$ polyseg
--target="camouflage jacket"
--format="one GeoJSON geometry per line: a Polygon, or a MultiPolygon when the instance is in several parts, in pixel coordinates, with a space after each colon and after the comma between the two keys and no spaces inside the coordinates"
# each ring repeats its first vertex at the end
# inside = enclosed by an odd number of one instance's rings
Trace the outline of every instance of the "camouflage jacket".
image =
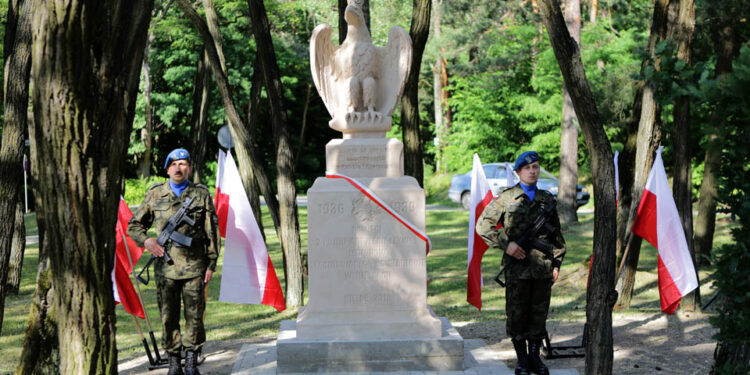
{"type": "Polygon", "coordinates": [[[188,211],[188,216],[195,221],[195,225],[182,224],[176,229],[180,233],[192,238],[192,244],[188,249],[172,242],[165,248],[174,262],[171,266],[159,258],[154,267],[154,272],[170,279],[187,279],[204,275],[207,269],[215,271],[220,245],[220,240],[218,228],[218,220],[210,193],[207,187],[201,184],[196,185],[191,182],[179,198],[173,193],[168,182],[153,185],[146,193],[144,200],[130,221],[128,227],[128,233],[139,246],[144,246],[144,242],[149,238],[147,231],[153,225],[157,232],[157,236],[166,225],[169,218],[177,212],[185,200],[191,197],[196,197],[188,211]]]}
{"type": "MultiPolygon", "coordinates": [[[[477,234],[492,248],[498,248],[505,251],[510,240],[518,239],[527,229],[531,228],[534,221],[542,212],[542,207],[553,203],[555,197],[547,191],[539,189],[536,193],[534,202],[531,202],[519,184],[499,193],[498,198],[492,201],[485,209],[477,221],[476,226],[477,234]],[[497,229],[498,224],[503,226],[497,229]]],[[[549,221],[554,230],[550,231],[544,227],[540,230],[537,238],[552,245],[554,258],[549,257],[539,250],[524,248],[526,252],[526,260],[509,263],[507,277],[523,279],[540,279],[552,277],[552,269],[560,267],[566,250],[564,239],[561,232],[559,218],[555,208],[549,221]]],[[[505,253],[503,259],[503,265],[513,259],[505,253]]]]}

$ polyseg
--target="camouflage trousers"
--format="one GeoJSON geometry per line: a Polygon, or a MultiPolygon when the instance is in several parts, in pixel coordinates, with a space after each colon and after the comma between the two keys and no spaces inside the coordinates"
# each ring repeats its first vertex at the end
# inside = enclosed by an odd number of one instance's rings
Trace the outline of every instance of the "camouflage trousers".
{"type": "Polygon", "coordinates": [[[511,278],[507,280],[506,293],[506,312],[507,316],[506,327],[506,334],[513,340],[529,340],[542,339],[546,337],[546,321],[550,303],[552,279],[523,279],[511,278]]]}
{"type": "Polygon", "coordinates": [[[165,351],[169,353],[179,353],[183,346],[186,350],[199,350],[205,342],[205,331],[203,317],[206,303],[204,293],[204,287],[203,276],[190,279],[178,280],[157,276],[158,301],[161,314],[162,326],[162,340],[165,351]],[[185,327],[184,334],[181,334],[180,325],[180,319],[181,305],[184,305],[185,327]]]}

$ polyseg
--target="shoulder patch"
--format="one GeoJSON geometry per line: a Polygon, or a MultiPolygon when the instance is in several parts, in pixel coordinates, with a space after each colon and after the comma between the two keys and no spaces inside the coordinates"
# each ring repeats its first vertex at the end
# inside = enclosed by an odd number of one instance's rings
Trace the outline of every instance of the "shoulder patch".
{"type": "Polygon", "coordinates": [[[154,183],[147,191],[153,190],[154,189],[158,187],[163,185],[165,183],[154,183]]]}
{"type": "Polygon", "coordinates": [[[209,190],[210,191],[208,187],[206,185],[198,183],[199,184],[194,184],[195,187],[201,188],[207,190],[209,190]]]}

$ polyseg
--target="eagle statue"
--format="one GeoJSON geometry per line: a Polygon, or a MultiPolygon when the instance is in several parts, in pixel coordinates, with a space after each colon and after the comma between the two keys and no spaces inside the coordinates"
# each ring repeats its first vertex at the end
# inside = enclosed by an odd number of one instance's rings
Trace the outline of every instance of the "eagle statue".
{"type": "Polygon", "coordinates": [[[310,62],[313,79],[319,94],[332,118],[329,124],[335,130],[342,131],[345,135],[353,133],[384,132],[390,129],[392,113],[402,93],[408,75],[411,62],[411,40],[408,34],[403,28],[395,26],[390,29],[387,46],[377,47],[373,45],[366,25],[362,8],[362,0],[349,0],[345,12],[345,19],[347,23],[347,34],[343,43],[338,47],[331,43],[332,27],[327,24],[318,25],[313,31],[310,43],[310,62]]]}

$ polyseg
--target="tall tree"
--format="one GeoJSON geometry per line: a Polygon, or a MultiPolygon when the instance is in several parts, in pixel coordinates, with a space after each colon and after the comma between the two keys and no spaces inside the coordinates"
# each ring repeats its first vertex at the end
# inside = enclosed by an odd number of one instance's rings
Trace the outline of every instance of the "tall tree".
{"type": "Polygon", "coordinates": [[[293,146],[291,140],[287,118],[284,106],[282,87],[268,20],[264,4],[261,0],[248,0],[252,28],[256,43],[258,54],[258,60],[264,80],[264,84],[268,97],[269,110],[273,125],[276,148],[277,186],[280,205],[280,223],[281,229],[280,238],[285,257],[286,291],[286,301],[288,306],[299,306],[303,304],[302,264],[294,172],[293,146]]]}
{"type": "Polygon", "coordinates": [[[279,204],[255,146],[253,136],[242,120],[234,104],[233,96],[225,73],[221,68],[220,59],[212,36],[206,23],[187,0],[177,0],[179,5],[198,31],[204,45],[205,52],[208,57],[211,69],[214,74],[214,78],[220,93],[230,128],[239,165],[239,170],[243,184],[246,188],[251,185],[253,173],[259,184],[260,189],[264,196],[277,233],[280,234],[279,204]]]}
{"type": "Polygon", "coordinates": [[[16,205],[11,254],[10,256],[6,288],[6,294],[11,295],[18,295],[22,274],[23,259],[25,251],[25,245],[24,206],[22,199],[19,194],[16,205]]]}
{"type": "Polygon", "coordinates": [[[412,62],[401,100],[401,120],[404,148],[404,169],[405,175],[414,177],[420,186],[424,186],[424,158],[423,141],[421,135],[419,112],[418,87],[422,59],[424,50],[429,34],[431,15],[431,0],[413,0],[413,7],[410,34],[412,42],[412,62]]]}
{"type": "Polygon", "coordinates": [[[135,110],[135,102],[153,2],[147,0],[102,2],[98,1],[60,0],[34,3],[32,74],[35,88],[32,98],[35,118],[34,137],[38,146],[31,160],[40,167],[38,180],[41,205],[37,208],[45,220],[43,246],[47,247],[54,299],[51,311],[57,323],[60,374],[117,372],[115,336],[115,317],[111,278],[115,246],[114,229],[124,161],[135,110]]]}
{"type": "MultiPolygon", "coordinates": [[[[624,247],[622,251],[623,257],[618,272],[616,288],[619,293],[616,308],[625,308],[629,307],[632,296],[642,239],[629,231],[634,221],[648,174],[655,158],[655,152],[662,139],[660,117],[661,109],[655,98],[655,89],[651,81],[647,79],[644,83],[640,97],[640,112],[636,139],[635,168],[632,186],[623,188],[629,188],[631,200],[629,208],[624,206],[620,210],[627,210],[627,220],[624,229],[624,238],[620,242],[624,247]]],[[[645,62],[642,67],[642,72],[648,69],[658,70],[659,66],[656,52],[656,44],[666,38],[668,22],[667,16],[669,0],[655,0],[650,35],[648,45],[650,60],[645,62]]]]}
{"type": "MultiPolygon", "coordinates": [[[[433,95],[435,127],[435,136],[438,142],[436,146],[435,157],[436,171],[447,171],[446,166],[443,160],[443,155],[447,137],[450,126],[451,116],[450,108],[448,104],[449,93],[447,89],[448,83],[447,62],[445,56],[445,49],[441,46],[435,57],[435,62],[432,67],[433,73],[433,95]]],[[[432,0],[432,18],[434,19],[433,34],[433,39],[440,45],[441,31],[441,14],[442,0],[432,0]]]]}
{"type": "Polygon", "coordinates": [[[617,298],[614,289],[616,220],[615,209],[614,169],[611,161],[612,153],[610,144],[601,122],[588,81],[585,75],[578,45],[568,32],[559,2],[552,0],[540,0],[539,5],[546,28],[566,85],[568,89],[591,156],[591,167],[594,181],[595,209],[594,238],[593,242],[594,256],[590,285],[587,290],[587,314],[588,333],[586,351],[586,374],[611,374],[613,361],[612,308],[617,298]]]}
{"type": "Polygon", "coordinates": [[[210,102],[210,79],[211,73],[208,58],[203,50],[199,55],[196,64],[196,70],[193,82],[193,87],[192,108],[190,133],[191,155],[195,167],[193,171],[192,181],[196,183],[201,183],[201,174],[207,150],[207,146],[208,114],[210,102]]]}
{"type": "Polygon", "coordinates": [[[4,53],[4,123],[0,152],[0,184],[0,332],[3,324],[5,294],[7,290],[6,283],[15,230],[17,204],[23,187],[23,163],[24,137],[27,119],[29,82],[31,51],[31,28],[32,6],[29,0],[13,0],[8,3],[7,23],[5,30],[4,53]]]}
{"type": "MultiPolygon", "coordinates": [[[[578,221],[576,195],[577,197],[578,169],[578,131],[575,110],[567,88],[563,85],[562,125],[560,145],[560,163],[558,201],[558,210],[561,222],[566,223],[573,223],[578,221]]],[[[581,7],[580,0],[565,0],[565,18],[568,31],[580,48],[581,30],[581,7]]]]}
{"type": "MultiPolygon", "coordinates": [[[[339,44],[343,43],[346,37],[347,33],[347,23],[345,19],[345,10],[351,0],[338,0],[339,29],[339,44]]],[[[360,0],[361,4],[360,8],[364,14],[365,22],[367,29],[371,31],[370,0],[360,0]]]]}
{"type": "MultiPolygon", "coordinates": [[[[698,213],[695,224],[694,241],[695,251],[699,264],[707,265],[711,256],[715,227],[718,190],[718,183],[722,143],[717,130],[723,126],[724,119],[719,115],[719,111],[715,110],[711,117],[711,126],[707,128],[707,141],[704,162],[704,172],[699,194],[698,207],[698,213]]],[[[719,1],[714,0],[706,7],[710,22],[711,39],[714,44],[716,58],[715,75],[717,79],[722,80],[732,71],[732,61],[738,54],[743,39],[737,31],[741,17],[736,15],[749,13],[750,4],[745,3],[745,9],[739,8],[740,3],[719,1]]]]}
{"type": "MultiPolygon", "coordinates": [[[[673,193],[687,241],[693,263],[696,264],[695,250],[693,243],[692,194],[691,154],[690,145],[690,99],[686,96],[678,96],[673,108],[674,127],[673,132],[674,158],[673,179],[673,193]]],[[[682,61],[689,67],[692,63],[692,45],[695,27],[695,7],[694,0],[681,0],[670,3],[670,7],[675,7],[676,20],[670,23],[668,38],[676,44],[677,50],[677,58],[682,61]]],[[[700,310],[700,287],[682,297],[680,308],[689,311],[700,310]]]]}

